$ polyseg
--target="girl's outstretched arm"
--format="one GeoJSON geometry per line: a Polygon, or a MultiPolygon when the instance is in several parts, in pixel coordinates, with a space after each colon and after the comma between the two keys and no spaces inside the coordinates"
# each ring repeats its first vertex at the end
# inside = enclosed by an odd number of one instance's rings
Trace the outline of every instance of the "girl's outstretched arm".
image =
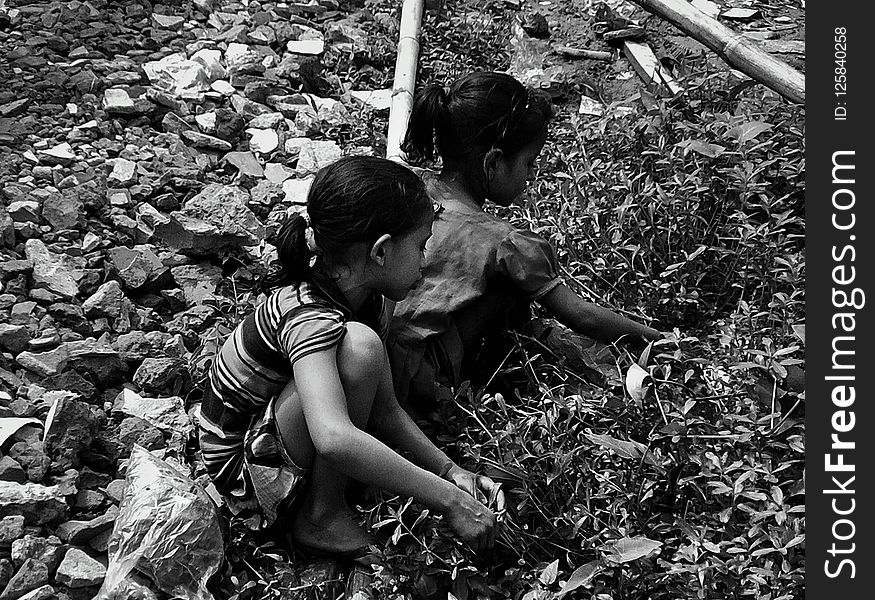
{"type": "Polygon", "coordinates": [[[631,342],[642,337],[649,341],[660,339],[662,335],[659,331],[631,320],[605,308],[584,300],[564,284],[560,284],[537,301],[554,315],[560,322],[577,332],[605,343],[613,343],[623,336],[629,336],[631,342]]]}
{"type": "Polygon", "coordinates": [[[396,399],[390,372],[387,368],[378,387],[369,426],[379,437],[406,454],[416,464],[451,481],[458,487],[482,502],[495,497],[495,508],[501,512],[504,508],[505,500],[503,494],[493,480],[488,477],[472,473],[458,466],[426,436],[405,410],[399,404],[396,399]]]}
{"type": "MultiPolygon", "coordinates": [[[[449,482],[407,460],[373,436],[355,426],[349,416],[347,402],[337,367],[335,347],[304,356],[293,365],[295,380],[308,430],[316,452],[327,460],[339,471],[366,483],[400,495],[413,497],[429,508],[445,515],[455,531],[477,551],[491,547],[494,543],[495,531],[495,516],[488,508],[449,482]]],[[[388,362],[384,353],[385,372],[389,373],[388,362]]],[[[381,374],[381,386],[386,374],[381,374]]]]}

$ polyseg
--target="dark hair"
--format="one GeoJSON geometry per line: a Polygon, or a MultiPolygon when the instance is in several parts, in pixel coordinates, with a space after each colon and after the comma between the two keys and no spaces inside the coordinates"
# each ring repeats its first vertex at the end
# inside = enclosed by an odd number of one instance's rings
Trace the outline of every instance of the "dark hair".
{"type": "Polygon", "coordinates": [[[444,162],[462,166],[481,163],[483,156],[492,148],[498,148],[511,156],[533,141],[544,129],[552,116],[552,107],[548,95],[538,90],[528,89],[509,74],[494,72],[475,72],[461,78],[451,85],[448,92],[438,85],[428,85],[415,95],[406,136],[401,148],[412,165],[435,159],[438,154],[444,162]]]}
{"type": "MultiPolygon", "coordinates": [[[[351,244],[376,241],[383,234],[400,235],[416,227],[433,210],[421,179],[409,169],[393,161],[373,156],[346,156],[319,170],[314,178],[307,197],[306,208],[319,258],[330,264],[340,261],[351,244]]],[[[301,214],[293,214],[284,220],[275,238],[278,257],[265,277],[262,286],[266,290],[303,281],[309,277],[312,253],[308,247],[306,237],[307,222],[301,214]]]]}

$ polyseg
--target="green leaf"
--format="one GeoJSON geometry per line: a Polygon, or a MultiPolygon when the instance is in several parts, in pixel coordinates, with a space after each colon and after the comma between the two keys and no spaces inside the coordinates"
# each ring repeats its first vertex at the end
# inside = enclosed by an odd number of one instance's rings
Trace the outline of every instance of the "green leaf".
{"type": "Polygon", "coordinates": [[[708,143],[698,139],[694,139],[692,140],[685,140],[676,144],[676,146],[684,149],[685,154],[691,150],[705,156],[712,158],[718,157],[726,151],[725,147],[715,144],[708,143]]]}
{"type": "Polygon", "coordinates": [[[621,564],[627,563],[645,557],[659,549],[663,543],[643,536],[631,537],[626,537],[601,547],[606,553],[606,559],[614,563],[621,564]]]}
{"type": "Polygon", "coordinates": [[[602,569],[600,561],[596,560],[585,564],[575,570],[556,595],[556,600],[560,600],[564,595],[573,591],[583,586],[587,586],[590,582],[602,569]]]}
{"type": "Polygon", "coordinates": [[[649,385],[650,373],[646,370],[634,362],[629,368],[626,374],[625,385],[627,391],[634,401],[638,402],[642,402],[647,393],[647,389],[649,385]]]}
{"type": "Polygon", "coordinates": [[[734,127],[728,130],[723,137],[735,139],[740,146],[748,141],[755,139],[760,134],[773,129],[773,126],[769,123],[757,121],[752,121],[734,127]]]}
{"type": "Polygon", "coordinates": [[[559,561],[560,560],[556,559],[544,568],[539,577],[539,580],[545,585],[550,585],[555,582],[558,574],[558,569],[559,561]]]}

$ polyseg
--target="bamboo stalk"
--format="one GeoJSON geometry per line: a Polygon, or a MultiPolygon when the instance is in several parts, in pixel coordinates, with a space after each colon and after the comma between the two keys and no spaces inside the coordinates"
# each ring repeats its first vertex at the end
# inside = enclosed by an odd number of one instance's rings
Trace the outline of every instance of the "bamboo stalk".
{"type": "Polygon", "coordinates": [[[668,21],[719,55],[730,65],[759,82],[774,90],[793,102],[804,103],[805,95],[805,84],[804,75],[784,62],[758,48],[743,35],[729,28],[695,8],[685,0],[632,0],[636,4],[668,21]]]}
{"type": "Polygon", "coordinates": [[[404,137],[412,109],[418,59],[420,46],[419,42],[424,4],[423,0],[404,0],[402,9],[392,97],[387,135],[387,145],[386,158],[400,162],[405,162],[400,147],[404,137]]]}

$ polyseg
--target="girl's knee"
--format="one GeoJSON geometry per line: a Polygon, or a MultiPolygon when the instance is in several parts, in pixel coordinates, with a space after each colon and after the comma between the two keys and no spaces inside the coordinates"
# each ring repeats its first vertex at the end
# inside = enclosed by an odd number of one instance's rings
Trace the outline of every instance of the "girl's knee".
{"type": "Polygon", "coordinates": [[[347,332],[340,344],[337,357],[338,367],[342,379],[353,378],[357,380],[363,377],[378,379],[386,362],[385,348],[379,336],[370,328],[360,323],[350,321],[347,325],[347,332]]]}

